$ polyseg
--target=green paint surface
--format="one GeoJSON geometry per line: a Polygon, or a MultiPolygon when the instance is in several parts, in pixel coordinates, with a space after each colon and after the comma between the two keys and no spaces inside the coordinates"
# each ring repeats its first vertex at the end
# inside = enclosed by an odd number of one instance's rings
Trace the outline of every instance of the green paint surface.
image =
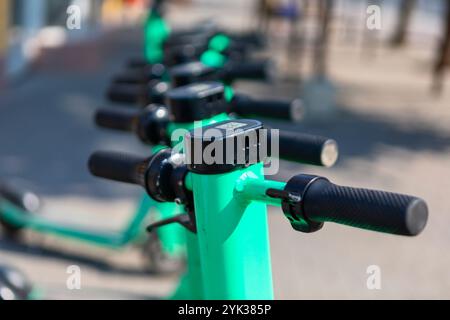
{"type": "Polygon", "coordinates": [[[202,275],[204,283],[204,299],[273,299],[273,294],[266,206],[263,202],[247,202],[234,196],[235,185],[242,175],[251,172],[255,177],[263,179],[263,164],[257,164],[245,169],[225,174],[211,175],[191,175],[197,221],[198,239],[201,259],[202,275]]]}
{"type": "Polygon", "coordinates": [[[164,42],[170,34],[170,29],[168,25],[164,19],[158,14],[154,12],[151,12],[148,17],[145,24],[144,31],[144,40],[145,56],[149,64],[158,63],[162,63],[164,56],[163,46],[164,42]]]}

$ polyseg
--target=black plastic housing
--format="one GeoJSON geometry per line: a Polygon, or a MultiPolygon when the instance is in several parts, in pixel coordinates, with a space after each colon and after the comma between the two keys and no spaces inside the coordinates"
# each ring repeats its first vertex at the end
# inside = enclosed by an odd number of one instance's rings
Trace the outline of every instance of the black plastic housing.
{"type": "Polygon", "coordinates": [[[203,62],[192,62],[179,65],[172,68],[169,71],[171,82],[172,87],[175,88],[199,82],[214,80],[217,78],[217,69],[208,66],[202,63],[203,62]]]}
{"type": "Polygon", "coordinates": [[[264,145],[267,139],[261,139],[260,132],[263,127],[261,122],[254,120],[240,120],[226,121],[190,131],[185,138],[185,150],[187,167],[192,172],[200,174],[217,174],[229,172],[263,161],[261,154],[261,150],[267,150],[264,145]]]}
{"type": "Polygon", "coordinates": [[[166,96],[166,104],[170,106],[171,116],[171,120],[178,123],[187,123],[209,118],[227,111],[227,103],[224,96],[224,88],[222,84],[215,82],[203,82],[201,83],[193,84],[170,90],[166,96]]]}

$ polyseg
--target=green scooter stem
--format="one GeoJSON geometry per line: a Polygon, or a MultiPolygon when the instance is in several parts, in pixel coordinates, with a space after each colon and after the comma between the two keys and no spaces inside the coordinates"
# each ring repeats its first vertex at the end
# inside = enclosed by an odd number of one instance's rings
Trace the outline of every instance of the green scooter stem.
{"type": "Polygon", "coordinates": [[[251,174],[260,179],[263,177],[263,164],[256,164],[245,170],[239,170],[231,173],[215,175],[203,175],[195,174],[191,175],[198,232],[197,236],[199,241],[200,249],[205,299],[273,299],[273,293],[266,207],[264,203],[240,201],[234,194],[234,184],[243,174],[251,174]]]}
{"type": "MultiPolygon", "coordinates": [[[[201,254],[197,235],[192,233],[187,230],[182,230],[186,234],[187,270],[180,280],[177,288],[170,299],[179,300],[191,300],[204,299],[204,283],[202,271],[200,263],[200,256],[201,254]]],[[[228,114],[220,114],[212,118],[192,123],[171,123],[168,128],[169,135],[171,135],[177,130],[191,130],[195,128],[206,126],[220,121],[228,120],[228,114]]],[[[182,228],[178,225],[175,224],[160,228],[155,232],[161,233],[172,232],[174,231],[164,229],[173,227],[182,228]]],[[[172,145],[177,148],[182,149],[184,135],[181,135],[178,141],[172,141],[172,145]]],[[[179,232],[178,228],[175,232],[179,232]]],[[[181,210],[178,213],[185,211],[181,210]]]]}
{"type": "MultiPolygon", "coordinates": [[[[146,21],[144,30],[145,38],[144,44],[145,50],[145,55],[149,64],[162,63],[164,54],[163,44],[170,34],[170,28],[164,18],[155,10],[151,10],[146,21]]],[[[227,61],[227,57],[220,53],[226,50],[230,43],[230,39],[226,35],[220,34],[212,38],[209,43],[209,49],[202,55],[200,60],[207,65],[212,67],[219,68],[223,67],[227,61]]],[[[228,101],[231,101],[233,94],[233,90],[230,84],[225,84],[225,93],[228,101]]]]}
{"type": "Polygon", "coordinates": [[[165,20],[157,10],[151,10],[149,14],[145,24],[144,30],[145,40],[144,38],[145,56],[148,63],[153,64],[158,63],[162,63],[164,54],[163,47],[164,42],[170,34],[170,28],[165,20]]]}
{"type": "MultiPolygon", "coordinates": [[[[146,20],[144,28],[144,40],[145,56],[148,64],[163,63],[164,59],[164,42],[167,40],[171,33],[171,29],[158,8],[162,4],[156,4],[150,11],[146,20]]],[[[222,53],[230,46],[231,40],[227,35],[219,33],[211,38],[208,44],[208,48],[201,60],[206,64],[217,67],[221,67],[226,62],[226,58],[222,53]]]]}

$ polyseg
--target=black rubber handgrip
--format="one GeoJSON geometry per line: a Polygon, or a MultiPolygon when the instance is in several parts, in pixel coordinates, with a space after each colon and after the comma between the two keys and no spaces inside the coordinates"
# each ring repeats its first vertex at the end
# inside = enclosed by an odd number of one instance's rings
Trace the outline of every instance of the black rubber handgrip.
{"type": "Polygon", "coordinates": [[[130,84],[114,84],[109,87],[107,93],[107,97],[109,101],[119,103],[136,104],[140,103],[143,99],[142,94],[142,90],[143,92],[142,86],[130,84]]]}
{"type": "MultiPolygon", "coordinates": [[[[338,158],[338,147],[335,140],[320,136],[300,133],[283,131],[279,131],[279,154],[280,158],[287,160],[308,164],[327,167],[330,167],[334,165],[338,158]]],[[[269,151],[271,155],[272,153],[270,148],[273,137],[273,134],[269,135],[269,151]]]]}
{"type": "Polygon", "coordinates": [[[99,109],[95,115],[95,122],[97,126],[110,129],[129,132],[133,131],[135,124],[138,120],[139,115],[140,115],[139,111],[131,110],[125,110],[99,109]]]}
{"type": "Polygon", "coordinates": [[[39,210],[41,201],[38,196],[32,192],[27,190],[18,188],[10,184],[0,183],[0,203],[2,198],[10,202],[14,205],[26,211],[31,212],[35,212],[39,210]]]}
{"type": "Polygon", "coordinates": [[[239,62],[231,62],[225,66],[224,71],[224,80],[232,81],[237,79],[254,80],[268,81],[272,80],[275,76],[275,67],[274,63],[270,60],[261,60],[263,61],[239,62]]]}
{"type": "Polygon", "coordinates": [[[170,88],[169,84],[165,82],[157,80],[151,80],[148,84],[144,85],[134,84],[115,84],[111,85],[107,92],[107,98],[113,102],[139,106],[144,107],[150,104],[164,104],[165,100],[165,96],[167,92],[170,88]]]}
{"type": "Polygon", "coordinates": [[[288,100],[262,100],[254,99],[245,95],[239,94],[235,94],[231,102],[231,111],[235,112],[240,115],[250,117],[254,116],[259,117],[288,120],[297,122],[303,118],[304,111],[304,107],[300,99],[288,100]]]}
{"type": "Polygon", "coordinates": [[[145,72],[145,68],[144,70],[127,70],[113,77],[112,82],[114,84],[141,84],[146,82],[150,80],[151,76],[145,72]]]}
{"type": "Polygon", "coordinates": [[[144,186],[145,181],[145,173],[150,159],[137,156],[130,155],[117,152],[103,151],[99,151],[91,155],[88,163],[89,169],[92,175],[106,179],[127,183],[135,184],[144,186]]]}
{"type": "Polygon", "coordinates": [[[380,191],[340,186],[333,184],[323,177],[312,182],[306,190],[303,197],[303,207],[305,216],[312,221],[321,222],[329,221],[354,227],[393,234],[413,236],[419,234],[424,228],[427,222],[428,212],[427,206],[424,200],[411,196],[380,191]]]}

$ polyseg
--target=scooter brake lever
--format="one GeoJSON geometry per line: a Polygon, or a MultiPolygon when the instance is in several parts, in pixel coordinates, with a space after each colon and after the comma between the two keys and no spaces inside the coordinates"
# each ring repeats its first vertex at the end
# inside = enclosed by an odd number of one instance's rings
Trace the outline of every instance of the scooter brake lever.
{"type": "Polygon", "coordinates": [[[197,232],[195,224],[192,221],[189,215],[189,214],[184,213],[186,214],[180,214],[175,216],[171,218],[166,219],[153,223],[146,228],[147,232],[152,232],[156,229],[173,223],[178,223],[190,231],[194,233],[196,233],[197,232]]]}

